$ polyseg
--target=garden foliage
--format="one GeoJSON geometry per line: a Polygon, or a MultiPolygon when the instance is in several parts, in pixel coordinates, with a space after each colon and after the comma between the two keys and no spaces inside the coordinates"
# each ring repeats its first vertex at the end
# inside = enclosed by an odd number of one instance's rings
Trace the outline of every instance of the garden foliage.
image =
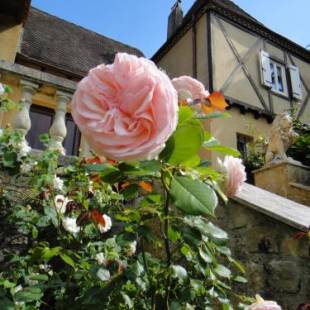
{"type": "MultiPolygon", "coordinates": [[[[219,186],[224,176],[201,160],[199,154],[200,147],[231,153],[237,152],[223,147],[205,130],[190,107],[186,106],[179,109],[179,122],[176,130],[157,159],[145,161],[120,162],[108,161],[98,157],[87,159],[71,158],[69,164],[61,165],[60,154],[47,149],[37,156],[30,154],[23,143],[21,133],[9,128],[0,134],[0,173],[17,182],[14,188],[0,184],[1,244],[0,285],[0,309],[203,309],[232,309],[234,301],[245,298],[233,291],[234,283],[245,283],[243,267],[234,259],[228,246],[228,234],[213,223],[219,199],[227,201],[219,186]],[[112,220],[112,229],[108,223],[108,219],[112,220]]],[[[43,142],[48,146],[48,136],[43,136],[43,142]]],[[[214,117],[227,116],[217,113],[214,117]]]]}

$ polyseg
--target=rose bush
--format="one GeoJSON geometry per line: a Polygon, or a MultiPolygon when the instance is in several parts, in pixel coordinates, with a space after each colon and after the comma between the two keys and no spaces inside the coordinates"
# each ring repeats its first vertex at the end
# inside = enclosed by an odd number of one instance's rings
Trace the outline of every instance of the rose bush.
{"type": "MultiPolygon", "coordinates": [[[[179,112],[177,105],[177,93],[168,77],[147,60],[123,54],[117,54],[114,64],[98,66],[80,83],[73,100],[73,115],[78,125],[90,144],[100,153],[108,157],[74,158],[63,167],[59,152],[46,149],[41,155],[34,155],[21,149],[22,136],[10,128],[4,130],[0,138],[0,168],[6,177],[10,174],[12,183],[7,186],[0,183],[0,223],[3,231],[0,237],[0,309],[219,309],[232,309],[240,302],[239,307],[244,308],[252,300],[234,290],[234,284],[246,283],[243,267],[234,259],[228,246],[228,234],[212,223],[219,200],[228,200],[219,185],[231,174],[230,183],[236,192],[241,184],[241,166],[238,162],[238,173],[229,167],[225,175],[211,167],[209,162],[200,158],[199,151],[203,148],[238,157],[238,152],[222,145],[204,129],[200,119],[225,117],[223,99],[219,94],[192,95],[190,106],[184,105],[182,93],[179,98],[179,112]],[[204,106],[215,109],[216,113],[204,114],[204,106]],[[141,158],[154,158],[151,160],[137,160],[141,158]]],[[[49,138],[45,136],[41,138],[45,145],[49,145],[49,138]]]]}

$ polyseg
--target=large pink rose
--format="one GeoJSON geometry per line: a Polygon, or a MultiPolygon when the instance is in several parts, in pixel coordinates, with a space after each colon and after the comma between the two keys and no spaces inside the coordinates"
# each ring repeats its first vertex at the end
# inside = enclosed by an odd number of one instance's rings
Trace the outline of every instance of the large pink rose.
{"type": "Polygon", "coordinates": [[[203,101],[204,100],[209,96],[209,92],[205,89],[204,85],[199,81],[189,76],[181,76],[177,78],[174,78],[172,81],[173,86],[174,86],[178,93],[179,99],[181,101],[185,100],[186,101],[191,101],[196,100],[198,99],[203,101]]]}
{"type": "Polygon", "coordinates": [[[266,301],[258,295],[256,297],[256,302],[247,308],[247,310],[280,310],[282,309],[276,302],[272,301],[266,301]]]}
{"type": "Polygon", "coordinates": [[[225,192],[228,197],[232,197],[238,194],[240,191],[244,182],[246,181],[246,174],[244,164],[243,166],[242,161],[240,158],[236,158],[231,156],[225,156],[224,161],[219,160],[219,163],[222,169],[225,174],[225,192]]]}
{"type": "Polygon", "coordinates": [[[72,101],[72,113],[74,120],[93,150],[99,154],[115,160],[127,160],[150,159],[156,157],[164,147],[167,140],[176,128],[178,111],[177,93],[167,75],[156,67],[154,63],[149,60],[124,53],[118,53],[113,64],[109,65],[100,65],[92,70],[78,85],[72,101]]]}

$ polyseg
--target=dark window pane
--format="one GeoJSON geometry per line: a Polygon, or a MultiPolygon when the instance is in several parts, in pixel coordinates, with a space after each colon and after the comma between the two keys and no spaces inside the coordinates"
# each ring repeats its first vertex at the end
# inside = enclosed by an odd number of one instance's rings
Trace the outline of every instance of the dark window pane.
{"type": "Polygon", "coordinates": [[[39,141],[39,137],[41,134],[48,133],[50,127],[52,123],[54,115],[54,111],[50,109],[41,107],[40,106],[32,105],[30,110],[31,128],[26,137],[27,140],[30,146],[35,149],[42,149],[44,148],[43,144],[39,141]]]}
{"type": "Polygon", "coordinates": [[[67,135],[64,141],[64,147],[66,151],[66,155],[78,155],[79,151],[80,141],[80,133],[72,118],[70,114],[67,114],[66,119],[67,135]]]}
{"type": "MultiPolygon", "coordinates": [[[[52,124],[55,113],[54,110],[48,108],[32,105],[30,112],[31,124],[31,128],[26,137],[27,141],[28,141],[30,146],[35,149],[42,149],[44,148],[43,144],[39,141],[39,137],[41,134],[48,133],[50,128],[52,124]]],[[[70,114],[66,114],[66,119],[67,135],[65,139],[63,144],[66,151],[66,155],[78,155],[79,151],[80,141],[80,133],[72,118],[70,114]]]]}
{"type": "Polygon", "coordinates": [[[278,91],[283,92],[284,92],[283,82],[282,73],[282,68],[279,66],[277,66],[277,70],[278,82],[278,91]]]}
{"type": "Polygon", "coordinates": [[[237,148],[240,153],[242,158],[245,159],[246,159],[248,153],[248,149],[247,144],[252,141],[253,141],[253,139],[252,137],[237,133],[237,148]]]}
{"type": "Polygon", "coordinates": [[[270,62],[271,75],[272,81],[272,89],[275,90],[276,88],[275,73],[275,71],[274,66],[272,62],[270,62]]]}

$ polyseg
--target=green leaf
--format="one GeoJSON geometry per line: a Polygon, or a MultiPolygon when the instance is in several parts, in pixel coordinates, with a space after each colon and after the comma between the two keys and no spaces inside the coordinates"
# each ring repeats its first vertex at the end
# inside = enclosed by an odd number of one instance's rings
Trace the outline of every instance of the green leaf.
{"type": "Polygon", "coordinates": [[[126,269],[126,274],[128,278],[134,281],[144,273],[144,268],[142,264],[138,261],[134,262],[129,268],[126,269]]]}
{"type": "Polygon", "coordinates": [[[132,309],[134,307],[134,303],[133,302],[129,296],[123,292],[121,292],[121,294],[127,307],[130,309],[132,309]]]}
{"type": "Polygon", "coordinates": [[[191,119],[193,115],[193,111],[190,107],[186,106],[181,106],[179,110],[179,117],[178,124],[179,126],[185,122],[191,119]]]}
{"type": "Polygon", "coordinates": [[[226,155],[230,155],[236,157],[240,157],[240,152],[233,148],[232,148],[225,146],[219,145],[207,146],[204,144],[203,146],[207,149],[209,150],[218,152],[226,155]]]}
{"type": "Polygon", "coordinates": [[[243,283],[247,283],[248,282],[247,279],[241,276],[237,276],[232,279],[236,282],[243,283]]]}
{"type": "Polygon", "coordinates": [[[177,278],[180,283],[184,283],[187,278],[188,277],[187,272],[185,268],[179,265],[172,265],[171,268],[172,272],[172,276],[173,278],[177,278]]]}
{"type": "Polygon", "coordinates": [[[204,250],[201,248],[199,248],[199,254],[200,256],[203,260],[204,261],[207,263],[211,263],[212,261],[212,256],[204,250]]]}
{"type": "Polygon", "coordinates": [[[131,162],[122,163],[118,166],[121,172],[126,176],[144,176],[142,177],[149,176],[158,176],[161,168],[161,165],[159,161],[155,160],[150,160],[152,161],[131,162]]]}
{"type": "Polygon", "coordinates": [[[110,280],[111,276],[109,270],[103,269],[104,268],[99,268],[96,274],[98,278],[102,281],[106,281],[110,280]]]}
{"type": "Polygon", "coordinates": [[[197,156],[200,149],[204,140],[204,131],[201,123],[197,120],[193,119],[189,119],[178,126],[175,132],[172,137],[168,141],[166,147],[160,155],[161,158],[165,160],[169,163],[173,165],[177,165],[181,164],[190,166],[193,162],[191,157],[195,157],[194,164],[198,163],[197,162],[197,156]]]}
{"type": "Polygon", "coordinates": [[[52,248],[39,246],[34,249],[32,257],[33,260],[41,260],[48,261],[54,257],[59,255],[59,254],[62,249],[61,247],[56,247],[52,248]]]}
{"type": "Polygon", "coordinates": [[[48,276],[45,274],[40,274],[36,275],[32,275],[28,278],[31,280],[37,281],[41,281],[44,282],[48,280],[48,276]]]}
{"type": "Polygon", "coordinates": [[[177,176],[178,177],[172,178],[170,194],[172,195],[175,201],[175,205],[186,213],[188,214],[197,215],[201,214],[214,215],[214,211],[217,205],[218,201],[217,197],[214,191],[206,184],[198,180],[194,180],[187,177],[183,177],[177,176]]]}
{"type": "Polygon", "coordinates": [[[229,269],[224,266],[220,264],[219,265],[218,264],[214,270],[215,273],[222,277],[226,278],[230,278],[231,274],[231,271],[229,269]]]}
{"type": "Polygon", "coordinates": [[[43,295],[43,294],[40,288],[36,287],[27,287],[19,291],[14,295],[14,299],[19,302],[26,302],[24,303],[40,300],[43,295]]]}
{"type": "Polygon", "coordinates": [[[183,255],[185,256],[188,261],[191,261],[193,257],[192,252],[192,251],[189,245],[185,244],[181,247],[181,250],[180,250],[183,255]]]}
{"type": "Polygon", "coordinates": [[[181,234],[170,226],[168,228],[168,239],[173,242],[175,242],[179,240],[180,240],[181,236],[181,234]]]}
{"type": "Polygon", "coordinates": [[[6,279],[7,280],[1,280],[0,285],[1,285],[5,288],[11,288],[16,286],[17,285],[13,282],[10,282],[10,281],[6,279]]]}
{"type": "Polygon", "coordinates": [[[230,257],[232,253],[231,254],[231,250],[227,247],[223,246],[216,246],[216,248],[218,251],[219,252],[224,255],[230,257]]]}
{"type": "Polygon", "coordinates": [[[64,253],[61,253],[60,256],[63,261],[67,264],[74,268],[75,268],[75,263],[73,259],[68,255],[64,253]]]}
{"type": "Polygon", "coordinates": [[[213,224],[213,223],[210,222],[206,224],[205,229],[205,233],[209,234],[212,237],[216,239],[223,240],[227,240],[228,238],[228,234],[223,230],[213,224]]]}
{"type": "Polygon", "coordinates": [[[112,165],[107,163],[102,163],[104,164],[89,164],[85,165],[86,170],[88,170],[90,172],[102,172],[104,174],[109,174],[113,172],[117,172],[118,170],[117,168],[112,165]]]}
{"type": "Polygon", "coordinates": [[[17,159],[17,154],[14,152],[5,152],[3,155],[3,166],[7,168],[13,168],[15,167],[15,163],[17,159]]]}
{"type": "Polygon", "coordinates": [[[50,205],[45,205],[44,208],[44,212],[46,216],[50,219],[55,227],[58,227],[58,217],[57,212],[55,208],[56,207],[54,207],[50,205]]]}
{"type": "Polygon", "coordinates": [[[241,263],[234,259],[230,257],[228,257],[229,261],[243,274],[245,274],[245,269],[242,265],[241,263]]]}

